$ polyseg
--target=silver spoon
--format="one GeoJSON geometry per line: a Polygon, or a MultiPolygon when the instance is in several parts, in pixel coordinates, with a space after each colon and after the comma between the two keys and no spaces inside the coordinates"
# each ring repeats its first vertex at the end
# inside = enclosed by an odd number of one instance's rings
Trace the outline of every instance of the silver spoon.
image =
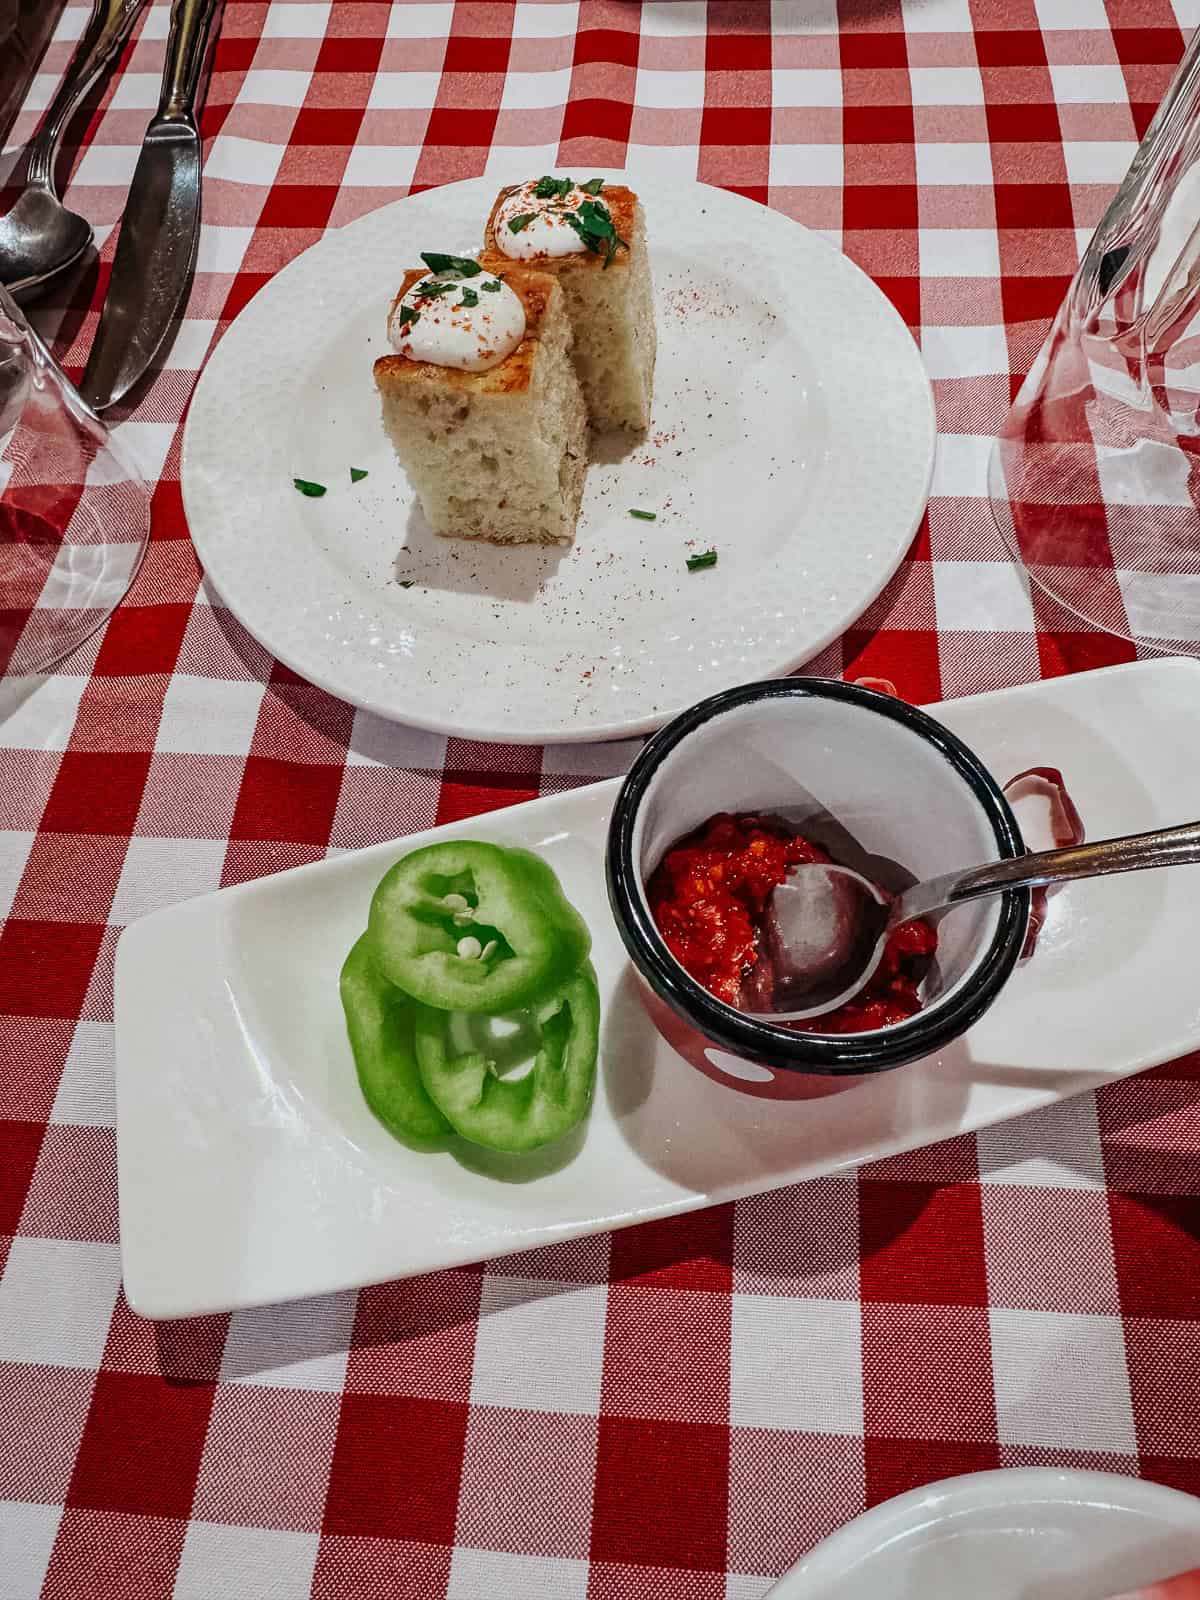
{"type": "Polygon", "coordinates": [[[92,243],[93,229],[86,219],[64,206],[56,195],[53,170],[59,139],[77,106],[121,48],[146,0],[94,0],[92,16],[64,79],[25,154],[25,188],[12,208],[0,220],[0,280],[15,300],[26,303],[80,260],[92,243]]]}
{"type": "Polygon", "coordinates": [[[1042,886],[1123,872],[1200,862],[1200,822],[1171,828],[1036,853],[948,873],[892,895],[852,869],[834,864],[798,864],[772,893],[765,924],[766,957],[774,968],[778,990],[794,1008],[754,1014],[773,1022],[808,1020],[831,1012],[863,990],[880,964],[889,932],[897,925],[967,901],[1017,888],[1042,886]]]}

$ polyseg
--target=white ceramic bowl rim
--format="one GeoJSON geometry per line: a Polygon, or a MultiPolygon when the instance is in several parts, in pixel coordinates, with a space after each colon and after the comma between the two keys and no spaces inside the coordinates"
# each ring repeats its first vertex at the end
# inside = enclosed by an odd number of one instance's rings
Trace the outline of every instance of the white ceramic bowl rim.
{"type": "Polygon", "coordinates": [[[769,1061],[773,1067],[821,1075],[855,1075],[890,1069],[936,1051],[970,1027],[995,999],[1018,961],[1024,941],[1030,902],[1028,889],[1005,892],[990,941],[969,976],[914,1017],[875,1032],[848,1034],[801,1033],[745,1015],[715,998],[684,970],[663,942],[640,889],[641,872],[634,854],[639,810],[660,763],[699,727],[735,708],[766,699],[835,699],[900,723],[935,748],[974,797],[990,828],[1001,860],[1026,853],[1018,824],[997,782],[965,744],[928,714],[895,697],[833,679],[775,679],[744,685],[707,698],[673,720],[647,743],[631,768],[614,805],[606,857],[609,897],[618,930],[635,967],[661,999],[714,1043],[739,1056],[769,1061]]]}

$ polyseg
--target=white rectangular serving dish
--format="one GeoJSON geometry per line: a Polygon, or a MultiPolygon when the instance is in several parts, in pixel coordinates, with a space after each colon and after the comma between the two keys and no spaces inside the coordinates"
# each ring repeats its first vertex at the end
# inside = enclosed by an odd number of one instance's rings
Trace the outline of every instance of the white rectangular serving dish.
{"type": "MultiPolygon", "coordinates": [[[[760,1192],[980,1128],[1136,1072],[1195,1047],[1200,1038],[1194,971],[1197,877],[1186,867],[1073,885],[1053,898],[1037,951],[973,1031],[940,1054],[823,1100],[783,1103],[750,1097],[700,1076],[661,1041],[640,1005],[607,904],[602,862],[616,779],[247,883],[158,912],[125,930],[116,959],[116,1012],[120,1217],[125,1293],[135,1311],[164,1319],[308,1296],[497,1256],[760,1192]],[[518,1164],[482,1152],[469,1168],[451,1153],[416,1154],[391,1139],[362,1103],[345,1034],[336,983],[343,956],[364,925],[371,892],[387,866],[415,844],[447,836],[483,837],[539,850],[591,925],[603,1007],[600,1080],[587,1132],[564,1152],[518,1164]]],[[[972,747],[1002,783],[1031,765],[1060,767],[1092,839],[1200,818],[1200,662],[1182,658],[1140,663],[945,703],[932,711],[972,747]]]]}

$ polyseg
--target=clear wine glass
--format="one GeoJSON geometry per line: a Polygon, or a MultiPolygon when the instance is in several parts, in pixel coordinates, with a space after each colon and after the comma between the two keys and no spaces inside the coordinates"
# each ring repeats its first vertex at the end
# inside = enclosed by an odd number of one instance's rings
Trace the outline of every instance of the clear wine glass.
{"type": "Polygon", "coordinates": [[[1126,176],[1093,236],[1045,344],[1014,404],[991,456],[988,491],[998,528],[1034,583],[1084,621],[1156,651],[1200,654],[1200,35],[1198,28],[1126,176]]]}
{"type": "Polygon", "coordinates": [[[145,551],[149,530],[150,492],[134,461],[80,397],[7,292],[0,285],[0,676],[11,679],[48,672],[106,621],[131,584],[145,551]]]}

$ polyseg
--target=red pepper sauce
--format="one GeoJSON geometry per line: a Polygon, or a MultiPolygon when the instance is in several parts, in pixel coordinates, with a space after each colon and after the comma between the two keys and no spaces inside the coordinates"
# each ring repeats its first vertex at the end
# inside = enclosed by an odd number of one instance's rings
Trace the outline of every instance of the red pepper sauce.
{"type": "MultiPolygon", "coordinates": [[[[747,981],[759,959],[759,943],[770,895],[794,864],[830,861],[830,855],[778,818],[753,814],[718,814],[669,850],[647,884],[651,912],[669,950],[689,974],[717,998],[736,1008],[745,1006],[747,981]]],[[[890,936],[879,967],[865,989],[851,1002],[810,1022],[786,1024],[800,1031],[838,1033],[871,1031],[908,1018],[922,1009],[917,987],[936,949],[936,934],[928,922],[914,921],[899,925],[890,936]]],[[[766,963],[755,975],[754,1009],[769,1010],[769,993],[764,997],[763,985],[766,963]]]]}

